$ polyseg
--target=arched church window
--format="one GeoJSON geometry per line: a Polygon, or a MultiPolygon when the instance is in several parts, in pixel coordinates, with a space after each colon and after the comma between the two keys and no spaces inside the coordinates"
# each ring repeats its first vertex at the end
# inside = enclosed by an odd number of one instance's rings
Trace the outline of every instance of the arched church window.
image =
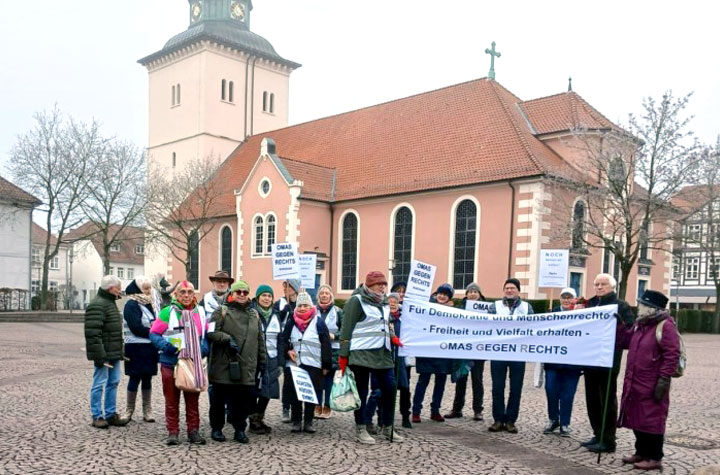
{"type": "Polygon", "coordinates": [[[221,269],[227,273],[232,276],[232,231],[229,226],[225,226],[222,230],[221,235],[221,269]]]}
{"type": "Polygon", "coordinates": [[[275,97],[274,93],[271,93],[270,96],[269,107],[269,111],[270,113],[274,113],[274,97],[275,97]]]}
{"type": "Polygon", "coordinates": [[[271,215],[267,216],[266,223],[267,233],[266,231],[267,238],[266,253],[270,254],[272,251],[272,246],[275,242],[276,234],[276,220],[275,216],[271,214],[271,215]]]}
{"type": "Polygon", "coordinates": [[[403,206],[396,211],[394,223],[394,243],[393,252],[394,266],[392,272],[393,278],[393,282],[402,281],[406,281],[409,275],[412,249],[413,219],[411,210],[407,207],[403,206]]]}
{"type": "Polygon", "coordinates": [[[221,84],[221,100],[224,101],[226,100],[226,80],[224,79],[222,79],[221,84]]]}
{"type": "Polygon", "coordinates": [[[187,280],[193,284],[197,290],[198,286],[199,270],[199,241],[197,232],[193,231],[189,236],[188,257],[188,265],[187,280]]]}
{"type": "Polygon", "coordinates": [[[344,218],[342,222],[342,252],[341,275],[341,289],[346,290],[352,290],[356,288],[357,263],[358,221],[357,216],[353,213],[348,213],[344,218]]]}
{"type": "Polygon", "coordinates": [[[474,280],[477,207],[473,201],[468,199],[460,202],[456,209],[455,224],[454,249],[453,286],[456,289],[464,289],[474,280]]]}
{"type": "Polygon", "coordinates": [[[259,255],[263,253],[264,222],[263,217],[259,216],[255,220],[254,224],[255,232],[255,243],[254,252],[259,255]]]}
{"type": "Polygon", "coordinates": [[[261,109],[265,112],[267,111],[268,95],[267,91],[264,91],[263,94],[263,109],[261,109]]]}
{"type": "Polygon", "coordinates": [[[233,103],[234,101],[234,83],[233,81],[229,81],[228,90],[228,98],[229,102],[233,103]]]}
{"type": "Polygon", "coordinates": [[[571,249],[576,250],[584,248],[585,222],[586,217],[585,215],[586,211],[585,202],[578,200],[573,207],[572,236],[571,249]]]}

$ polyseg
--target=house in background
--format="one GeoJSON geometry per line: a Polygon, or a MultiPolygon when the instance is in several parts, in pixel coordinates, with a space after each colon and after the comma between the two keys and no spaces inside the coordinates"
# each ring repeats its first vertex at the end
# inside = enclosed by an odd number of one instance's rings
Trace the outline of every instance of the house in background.
{"type": "MultiPolygon", "coordinates": [[[[81,308],[85,307],[96,294],[104,274],[102,237],[97,233],[97,229],[93,223],[88,222],[68,234],[68,239],[73,241],[72,252],[72,283],[77,291],[77,300],[81,308]]],[[[136,277],[144,274],[145,264],[144,229],[136,227],[127,227],[119,232],[119,237],[109,250],[110,258],[110,274],[118,277],[123,285],[123,289],[136,277]]],[[[111,228],[111,234],[115,234],[118,230],[111,228]]]]}
{"type": "MultiPolygon", "coordinates": [[[[55,308],[59,310],[72,307],[71,291],[68,285],[71,281],[70,268],[70,245],[61,242],[57,255],[52,258],[49,264],[48,275],[48,289],[55,300],[55,308]]],[[[32,226],[31,275],[31,296],[39,295],[42,283],[42,266],[44,258],[47,235],[47,231],[34,222],[32,226]]],[[[56,236],[51,235],[51,251],[57,242],[56,236]]]]}
{"type": "Polygon", "coordinates": [[[0,290],[0,310],[29,309],[29,295],[31,276],[31,249],[32,217],[33,209],[42,203],[39,199],[8,181],[0,176],[0,241],[2,245],[0,249],[0,290]]]}

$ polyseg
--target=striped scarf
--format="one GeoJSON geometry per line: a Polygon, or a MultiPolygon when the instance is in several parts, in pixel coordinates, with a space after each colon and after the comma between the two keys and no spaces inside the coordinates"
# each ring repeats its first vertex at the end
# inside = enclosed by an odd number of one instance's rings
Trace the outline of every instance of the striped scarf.
{"type": "Polygon", "coordinates": [[[183,328],[185,343],[185,348],[179,353],[179,358],[189,358],[193,361],[194,373],[197,389],[207,387],[207,379],[202,362],[202,356],[200,346],[200,340],[194,316],[197,315],[199,321],[199,315],[194,310],[182,309],[181,324],[183,328]]]}

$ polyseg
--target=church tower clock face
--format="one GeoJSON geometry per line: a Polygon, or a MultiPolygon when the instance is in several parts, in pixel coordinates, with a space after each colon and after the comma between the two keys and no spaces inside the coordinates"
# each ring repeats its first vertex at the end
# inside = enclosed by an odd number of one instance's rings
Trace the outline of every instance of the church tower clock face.
{"type": "Polygon", "coordinates": [[[192,20],[195,21],[199,20],[202,14],[202,6],[201,2],[197,1],[193,3],[191,8],[192,20]]]}
{"type": "Polygon", "coordinates": [[[244,21],[245,17],[245,10],[243,5],[237,1],[233,1],[230,5],[230,13],[232,18],[240,21],[244,21]]]}

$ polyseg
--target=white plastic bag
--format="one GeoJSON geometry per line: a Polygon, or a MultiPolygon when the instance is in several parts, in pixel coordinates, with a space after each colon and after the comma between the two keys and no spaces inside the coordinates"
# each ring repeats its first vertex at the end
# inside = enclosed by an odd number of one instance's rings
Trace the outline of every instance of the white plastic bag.
{"type": "Polygon", "coordinates": [[[533,383],[535,388],[540,388],[543,386],[544,378],[544,364],[539,362],[535,364],[534,368],[533,383]]]}

